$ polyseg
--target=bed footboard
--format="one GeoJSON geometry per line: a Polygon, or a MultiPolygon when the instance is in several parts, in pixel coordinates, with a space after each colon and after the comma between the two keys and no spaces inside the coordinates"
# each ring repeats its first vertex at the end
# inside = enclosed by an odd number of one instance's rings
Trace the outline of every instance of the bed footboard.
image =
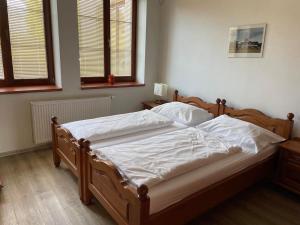
{"type": "Polygon", "coordinates": [[[62,159],[75,176],[79,177],[79,172],[78,165],[79,167],[80,148],[80,144],[82,140],[78,141],[75,139],[69,131],[63,128],[58,124],[57,117],[53,117],[52,120],[52,133],[53,157],[54,165],[57,167],[61,166],[60,165],[62,159]]]}
{"type": "Polygon", "coordinates": [[[146,225],[149,218],[150,202],[148,195],[148,190],[147,186],[143,185],[139,187],[129,183],[128,180],[121,175],[116,167],[109,161],[102,160],[96,157],[90,150],[90,141],[84,141],[81,151],[80,172],[80,195],[81,199],[84,204],[89,204],[93,196],[96,198],[115,220],[119,225],[146,225]]]}

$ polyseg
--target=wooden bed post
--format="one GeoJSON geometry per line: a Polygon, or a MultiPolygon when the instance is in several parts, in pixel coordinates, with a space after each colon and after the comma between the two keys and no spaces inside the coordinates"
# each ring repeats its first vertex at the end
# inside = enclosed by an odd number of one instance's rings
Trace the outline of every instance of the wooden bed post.
{"type": "Polygon", "coordinates": [[[289,113],[287,116],[288,119],[290,123],[290,132],[289,139],[293,138],[292,137],[293,128],[294,124],[294,119],[295,115],[293,113],[289,113]]]}
{"type": "Polygon", "coordinates": [[[56,127],[58,126],[57,117],[52,117],[51,121],[52,135],[52,140],[53,156],[53,160],[55,167],[59,167],[61,162],[61,159],[57,152],[57,147],[58,145],[57,140],[56,127]]]}
{"type": "Polygon", "coordinates": [[[177,90],[175,90],[173,97],[173,101],[178,101],[179,91],[177,90]]]}
{"type": "Polygon", "coordinates": [[[218,115],[224,115],[226,110],[226,103],[227,103],[226,99],[222,99],[224,100],[221,100],[221,105],[220,114],[218,115]]]}
{"type": "Polygon", "coordinates": [[[137,194],[138,192],[139,199],[141,203],[141,207],[140,212],[141,217],[140,219],[142,224],[142,221],[147,221],[149,219],[150,211],[150,199],[148,195],[148,187],[145,185],[143,185],[137,189],[137,194]]]}
{"type": "Polygon", "coordinates": [[[220,114],[221,110],[220,112],[221,105],[220,107],[221,101],[221,100],[219,97],[216,101],[217,106],[218,104],[218,109],[217,116],[218,116],[222,115],[220,114]]]}
{"type": "Polygon", "coordinates": [[[88,168],[89,164],[88,160],[88,155],[91,150],[90,149],[90,141],[82,139],[80,139],[79,142],[80,147],[79,170],[79,181],[78,179],[79,184],[79,188],[80,198],[82,202],[86,205],[88,205],[91,203],[92,195],[88,187],[89,182],[88,175],[89,177],[88,168]]]}
{"type": "Polygon", "coordinates": [[[137,194],[138,194],[137,199],[132,199],[132,202],[136,202],[130,210],[129,213],[129,218],[131,218],[129,222],[129,225],[142,225],[147,224],[148,220],[149,222],[150,212],[150,199],[148,195],[148,188],[146,185],[142,185],[136,189],[137,194]]]}

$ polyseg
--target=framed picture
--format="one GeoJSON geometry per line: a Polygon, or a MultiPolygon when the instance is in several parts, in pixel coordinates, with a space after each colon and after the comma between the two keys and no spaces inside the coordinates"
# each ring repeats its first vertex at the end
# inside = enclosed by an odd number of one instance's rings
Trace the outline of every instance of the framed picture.
{"type": "Polygon", "coordinates": [[[229,33],[229,57],[262,57],[263,55],[265,36],[266,29],[267,25],[265,24],[259,24],[255,25],[249,25],[243,26],[231,27],[229,33]]]}

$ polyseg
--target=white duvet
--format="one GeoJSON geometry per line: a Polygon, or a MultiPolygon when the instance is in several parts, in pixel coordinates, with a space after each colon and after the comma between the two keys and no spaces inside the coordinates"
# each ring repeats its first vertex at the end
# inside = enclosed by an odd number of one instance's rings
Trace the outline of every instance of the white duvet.
{"type": "Polygon", "coordinates": [[[149,138],[123,144],[115,145],[98,149],[93,149],[94,153],[100,158],[112,161],[129,180],[138,186],[145,184],[151,187],[159,183],[201,167],[215,161],[223,159],[241,151],[241,149],[217,138],[202,130],[194,128],[187,128],[178,131],[167,133],[149,138]]]}
{"type": "Polygon", "coordinates": [[[70,131],[73,136],[77,139],[83,138],[93,142],[109,138],[118,137],[124,135],[155,129],[166,127],[172,124],[173,121],[163,116],[149,110],[142,111],[130,113],[111,116],[103,117],[92,119],[79,121],[63,124],[62,126],[70,131]]]}

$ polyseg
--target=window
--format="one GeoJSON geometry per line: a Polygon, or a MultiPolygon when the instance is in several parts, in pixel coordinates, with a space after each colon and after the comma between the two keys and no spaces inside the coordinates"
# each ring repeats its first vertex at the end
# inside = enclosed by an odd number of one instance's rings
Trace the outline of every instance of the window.
{"type": "Polygon", "coordinates": [[[109,74],[113,74],[116,78],[116,82],[126,82],[135,81],[136,77],[136,33],[137,11],[137,0],[77,0],[78,4],[78,16],[79,38],[80,62],[80,70],[82,83],[107,82],[109,74]]]}
{"type": "Polygon", "coordinates": [[[78,12],[79,30],[80,66],[81,78],[88,78],[95,77],[104,78],[104,28],[103,19],[104,15],[103,8],[103,0],[78,0],[78,12]]]}
{"type": "Polygon", "coordinates": [[[50,0],[1,0],[0,6],[1,38],[1,55],[0,60],[1,64],[0,69],[0,86],[6,86],[40,85],[54,84],[54,71],[51,26],[50,5],[50,0]]]}

